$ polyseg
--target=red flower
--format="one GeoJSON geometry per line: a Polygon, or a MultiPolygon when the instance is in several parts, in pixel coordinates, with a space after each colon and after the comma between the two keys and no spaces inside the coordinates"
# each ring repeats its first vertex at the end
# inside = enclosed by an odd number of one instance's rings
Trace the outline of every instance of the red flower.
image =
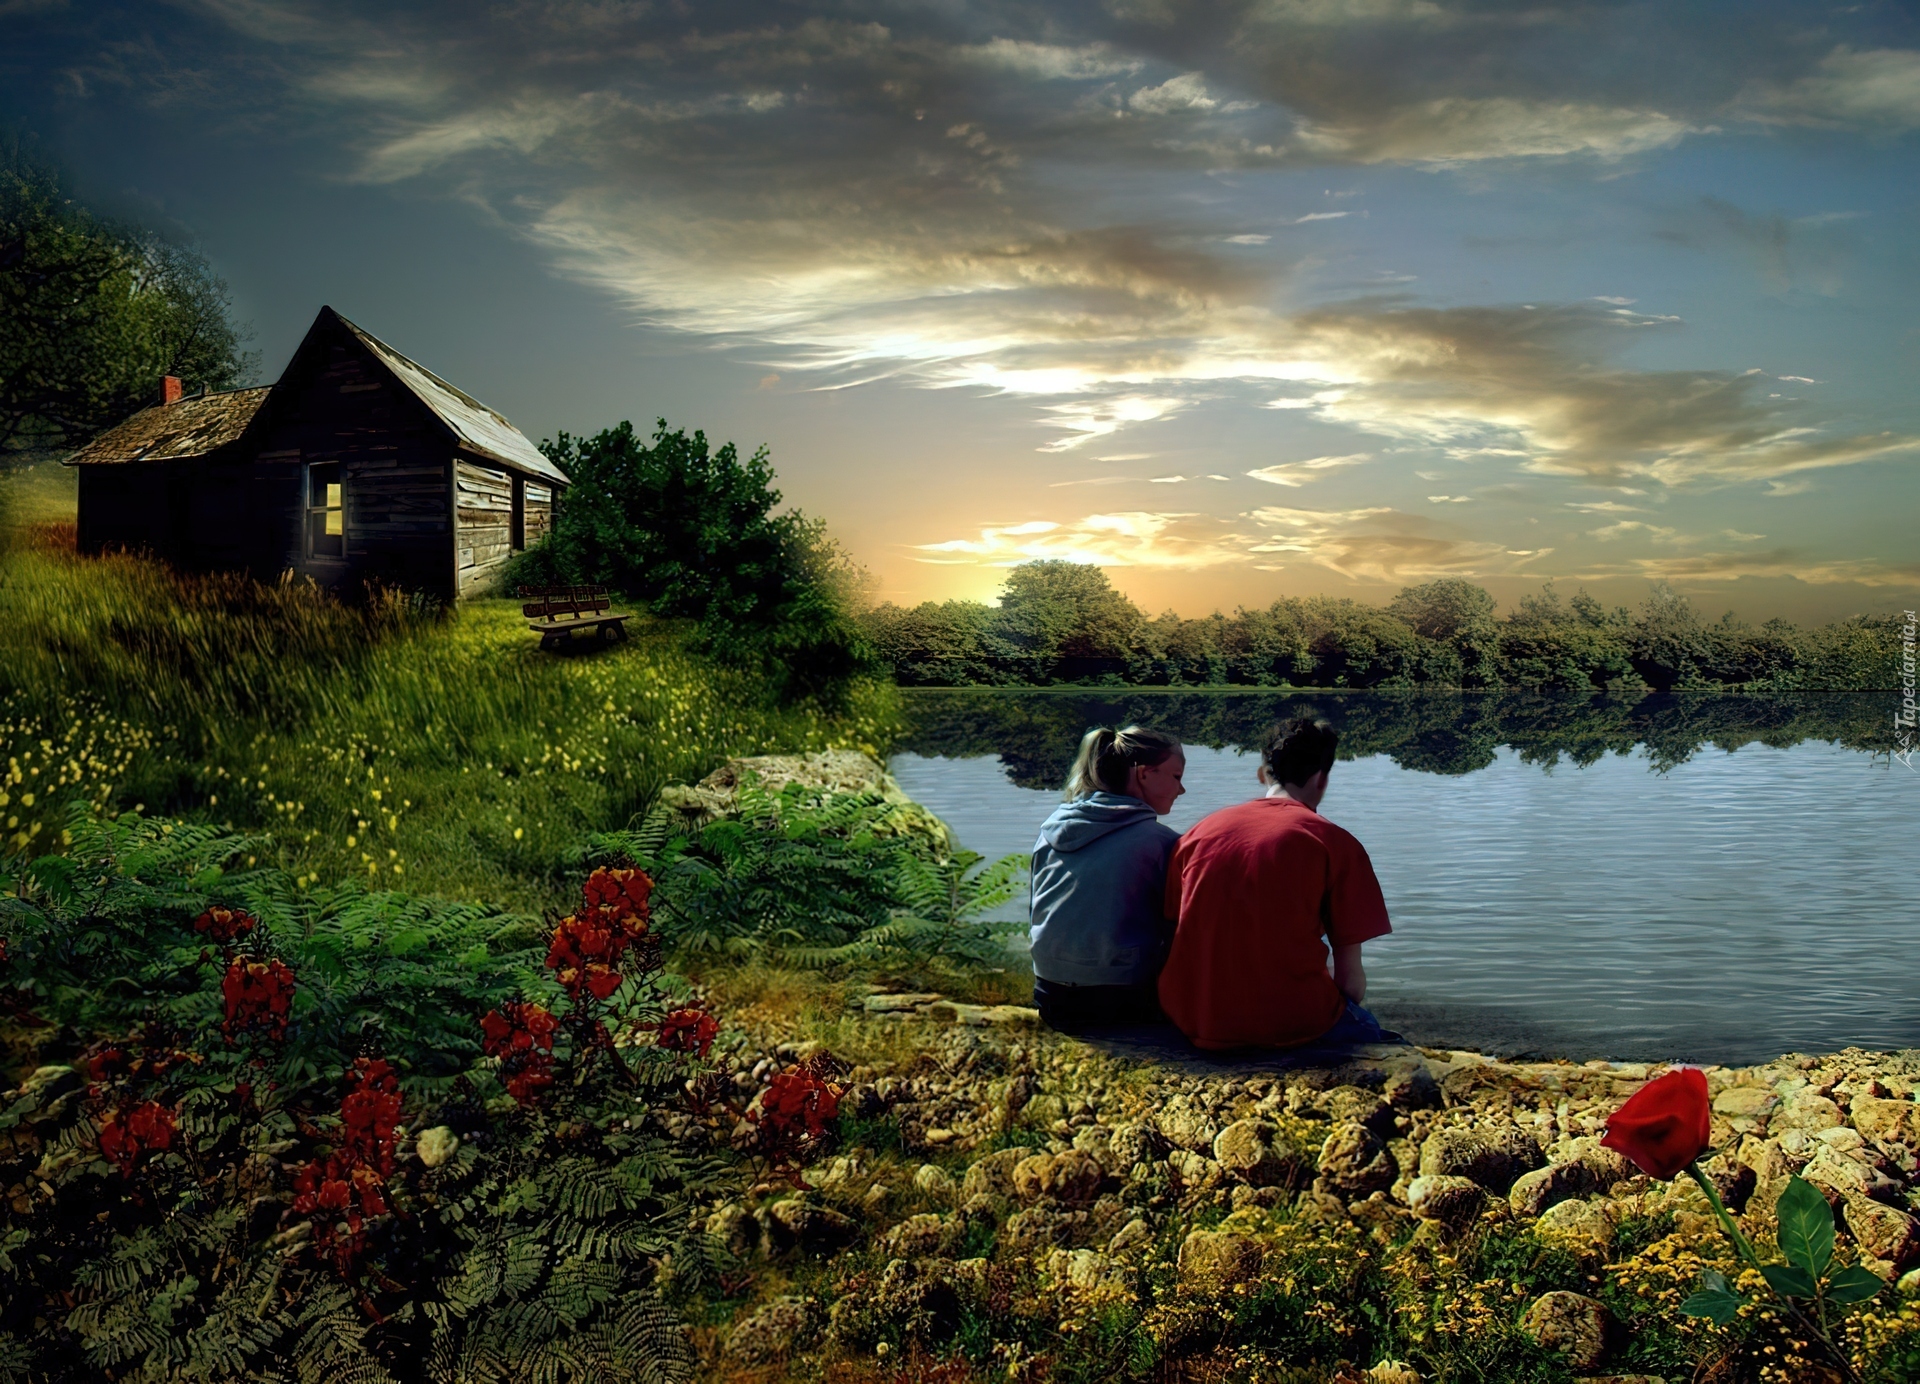
{"type": "Polygon", "coordinates": [[[710,1012],[701,1007],[687,1007],[670,1012],[659,1025],[657,1041],[660,1047],[673,1051],[694,1053],[702,1058],[706,1056],[719,1030],[718,1022],[710,1012]]]}
{"type": "Polygon", "coordinates": [[[610,869],[596,868],[585,882],[583,893],[586,906],[589,910],[603,912],[628,925],[628,930],[636,936],[644,935],[650,914],[648,899],[653,887],[652,879],[643,871],[635,869],[610,869]]]}
{"type": "Polygon", "coordinates": [[[122,1175],[130,1177],[141,1158],[150,1153],[162,1152],[171,1147],[177,1128],[175,1111],[155,1102],[150,1101],[122,1107],[106,1115],[99,1132],[98,1141],[101,1152],[117,1165],[122,1175]]]}
{"type": "Polygon", "coordinates": [[[236,957],[230,963],[222,982],[225,1016],[223,1028],[230,1040],[237,1031],[258,1030],[277,1041],[284,1036],[295,985],[294,973],[279,960],[251,961],[236,957]]]}
{"type": "Polygon", "coordinates": [[[1601,1146],[1621,1152],[1650,1177],[1669,1181],[1708,1148],[1710,1141],[1710,1103],[1706,1079],[1698,1069],[1682,1068],[1648,1083],[1609,1118],[1601,1146]]]}
{"type": "Polygon", "coordinates": [[[509,1001],[502,1010],[490,1011],[481,1021],[484,1055],[500,1058],[508,1092],[520,1104],[527,1104],[553,1082],[551,1051],[559,1021],[541,1005],[509,1001]]]}
{"type": "Polygon", "coordinates": [[[194,920],[194,931],[205,933],[214,941],[224,945],[252,931],[258,922],[255,918],[243,910],[215,906],[208,908],[194,920]]]}
{"type": "Polygon", "coordinates": [[[394,1167],[394,1148],[402,1104],[397,1081],[384,1059],[358,1058],[348,1073],[357,1083],[343,1099],[340,1113],[345,1132],[337,1152],[357,1165],[377,1167],[383,1177],[391,1174],[394,1167]]]}
{"type": "Polygon", "coordinates": [[[535,1047],[551,1051],[558,1020],[541,1005],[509,1001],[502,1010],[490,1011],[481,1021],[484,1036],[483,1053],[488,1056],[505,1057],[526,1052],[535,1047]]]}
{"type": "Polygon", "coordinates": [[[758,1108],[749,1112],[749,1119],[775,1133],[794,1134],[803,1130],[807,1137],[816,1138],[824,1134],[827,1124],[837,1118],[841,1088],[802,1066],[791,1066],[775,1076],[761,1096],[758,1108]]]}

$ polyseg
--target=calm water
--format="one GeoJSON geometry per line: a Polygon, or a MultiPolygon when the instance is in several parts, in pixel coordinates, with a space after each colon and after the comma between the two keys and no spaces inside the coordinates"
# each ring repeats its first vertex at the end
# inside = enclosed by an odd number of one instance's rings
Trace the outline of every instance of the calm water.
{"type": "Polygon", "coordinates": [[[1059,765],[1035,740],[1036,729],[1108,721],[1118,711],[1189,734],[1187,793],[1167,821],[1183,830],[1208,811],[1258,795],[1255,753],[1223,722],[1309,709],[1354,726],[1359,756],[1337,764],[1322,811],[1366,843],[1382,883],[1396,932],[1368,946],[1369,1004],[1413,1039],[1567,1055],[1749,1062],[1785,1051],[1920,1047],[1920,890],[1912,815],[1920,805],[1920,777],[1872,747],[1881,698],[1827,699],[1817,703],[1494,705],[1455,700],[1452,739],[1434,734],[1433,706],[1379,699],[1173,698],[1115,703],[1050,695],[923,694],[915,700],[918,729],[892,767],[904,790],[950,821],[964,843],[990,857],[1026,851],[1059,794],[1041,786],[1059,765]],[[1425,729],[1396,743],[1396,723],[1421,719],[1425,729]]]}

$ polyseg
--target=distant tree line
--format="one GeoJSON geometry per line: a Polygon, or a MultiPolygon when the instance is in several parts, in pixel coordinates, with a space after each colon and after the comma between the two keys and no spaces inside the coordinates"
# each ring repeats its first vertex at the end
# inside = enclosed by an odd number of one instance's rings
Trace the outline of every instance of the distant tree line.
{"type": "Polygon", "coordinates": [[[17,136],[0,136],[0,465],[44,459],[73,448],[159,398],[162,376],[179,376],[188,392],[233,388],[251,379],[257,360],[242,349],[246,332],[233,324],[227,288],[197,252],[143,227],[100,218],[73,199],[57,171],[17,136]]]}
{"type": "Polygon", "coordinates": [[[1708,620],[1683,596],[1657,584],[1638,611],[1604,607],[1583,590],[1566,600],[1550,584],[1501,617],[1489,592],[1465,579],[1447,578],[1405,588],[1384,608],[1335,597],[1281,598],[1266,607],[1185,620],[1172,612],[1150,619],[1094,566],[1050,559],[1024,564],[1008,573],[997,607],[964,600],[871,608],[860,617],[868,637],[899,683],[908,686],[1226,686],[1338,688],[1648,688],[1658,690],[1737,686],[1756,690],[1885,688],[1893,686],[1897,641],[1891,617],[1858,617],[1806,630],[1778,618],[1756,627],[1733,616],[1708,620]]]}
{"type": "Polygon", "coordinates": [[[1548,767],[1567,760],[1579,768],[1644,747],[1651,766],[1664,772],[1712,746],[1729,752],[1751,742],[1782,748],[1814,738],[1873,753],[1887,754],[1886,716],[1877,699],[1847,693],[1789,692],[1761,697],[1724,690],[1689,693],[1571,693],[1525,688],[1482,692],[1448,690],[1347,692],[1066,690],[1046,695],[1008,695],[982,688],[930,689],[907,700],[907,727],[895,749],[947,759],[997,755],[1014,784],[1055,791],[1063,784],[1080,737],[1088,726],[1142,724],[1177,735],[1185,744],[1258,752],[1271,725],[1294,716],[1326,717],[1339,728],[1342,760],[1384,754],[1402,768],[1454,776],[1492,765],[1501,747],[1511,747],[1522,762],[1548,767]]]}

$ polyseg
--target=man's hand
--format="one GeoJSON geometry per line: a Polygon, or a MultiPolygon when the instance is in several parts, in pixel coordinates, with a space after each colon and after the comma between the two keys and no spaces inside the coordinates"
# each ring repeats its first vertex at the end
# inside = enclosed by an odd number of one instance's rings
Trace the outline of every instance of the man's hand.
{"type": "Polygon", "coordinates": [[[1337,987],[1355,1004],[1363,1004],[1367,986],[1366,976],[1362,962],[1362,944],[1357,943],[1333,948],[1333,978],[1337,987]]]}

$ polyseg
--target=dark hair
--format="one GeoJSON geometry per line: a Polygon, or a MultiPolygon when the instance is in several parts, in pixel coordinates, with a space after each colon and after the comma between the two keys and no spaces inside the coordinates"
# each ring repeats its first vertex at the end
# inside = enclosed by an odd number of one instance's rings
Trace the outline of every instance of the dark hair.
{"type": "Polygon", "coordinates": [[[1262,756],[1271,781],[1279,785],[1302,785],[1316,773],[1329,770],[1335,761],[1338,733],[1327,720],[1299,717],[1275,725],[1268,734],[1262,756]]]}
{"type": "Polygon", "coordinates": [[[1177,738],[1166,733],[1131,726],[1117,731],[1103,726],[1089,731],[1083,737],[1066,785],[1065,796],[1068,801],[1096,791],[1126,793],[1129,772],[1136,766],[1155,766],[1165,761],[1181,745],[1177,738]]]}

